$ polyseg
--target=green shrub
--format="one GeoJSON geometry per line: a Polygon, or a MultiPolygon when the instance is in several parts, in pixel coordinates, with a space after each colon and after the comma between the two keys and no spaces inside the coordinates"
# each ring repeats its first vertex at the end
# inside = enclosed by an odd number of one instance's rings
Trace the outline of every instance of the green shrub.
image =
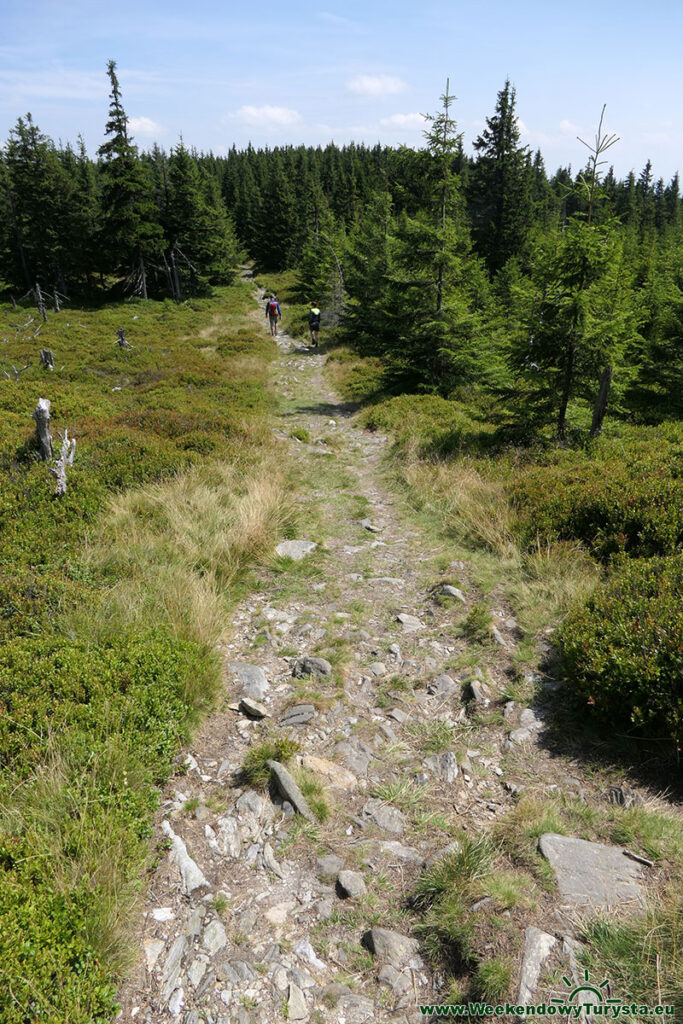
{"type": "Polygon", "coordinates": [[[683,445],[653,436],[652,440],[628,438],[626,443],[606,442],[595,452],[560,451],[553,453],[551,462],[527,468],[516,474],[510,490],[513,503],[521,514],[521,529],[527,544],[539,537],[544,541],[577,539],[585,542],[596,556],[603,559],[617,552],[646,557],[671,554],[683,546],[683,445]]]}
{"type": "Polygon", "coordinates": [[[249,749],[242,764],[241,775],[245,782],[262,789],[266,788],[270,777],[270,770],[266,762],[272,760],[287,764],[300,748],[298,743],[286,737],[279,737],[275,739],[268,740],[249,749]]]}
{"type": "Polygon", "coordinates": [[[474,428],[473,422],[461,404],[435,395],[399,395],[372,407],[364,413],[363,419],[366,426],[374,430],[390,431],[400,447],[413,447],[420,455],[450,455],[465,448],[467,438],[474,428]]]}
{"type": "Polygon", "coordinates": [[[683,587],[683,554],[664,558],[623,560],[585,606],[570,614],[559,631],[558,640],[568,676],[576,692],[588,702],[596,716],[606,723],[629,723],[640,732],[653,736],[669,735],[679,744],[683,738],[683,587]]]}

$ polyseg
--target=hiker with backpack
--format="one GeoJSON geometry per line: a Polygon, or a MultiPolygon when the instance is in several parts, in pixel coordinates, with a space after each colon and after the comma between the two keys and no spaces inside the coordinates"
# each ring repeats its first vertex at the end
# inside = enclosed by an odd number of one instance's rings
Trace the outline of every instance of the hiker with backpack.
{"type": "Polygon", "coordinates": [[[313,301],[308,316],[308,322],[311,339],[311,347],[318,347],[318,342],[321,316],[321,312],[315,301],[313,301]]]}
{"type": "Polygon", "coordinates": [[[271,293],[270,297],[266,303],[265,312],[269,321],[270,331],[272,336],[277,336],[278,331],[277,329],[278,319],[281,319],[281,310],[275,294],[271,293]]]}

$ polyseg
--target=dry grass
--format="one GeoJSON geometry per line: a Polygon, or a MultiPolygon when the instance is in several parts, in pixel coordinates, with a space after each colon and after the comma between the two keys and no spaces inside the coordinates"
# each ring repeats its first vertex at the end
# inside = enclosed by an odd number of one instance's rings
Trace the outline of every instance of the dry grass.
{"type": "Polygon", "coordinates": [[[214,646],[226,626],[226,601],[247,565],[266,560],[281,533],[293,519],[293,506],[287,495],[281,471],[271,462],[255,467],[215,463],[200,465],[161,483],[121,493],[113,498],[102,528],[91,542],[87,557],[91,567],[119,580],[107,593],[100,619],[104,631],[131,625],[137,627],[164,626],[176,637],[214,646]]]}
{"type": "Polygon", "coordinates": [[[477,549],[484,576],[489,576],[502,583],[525,633],[532,635],[542,628],[556,623],[572,605],[587,600],[599,579],[599,567],[578,543],[561,542],[537,546],[532,552],[524,551],[517,538],[515,527],[516,515],[506,494],[506,482],[499,469],[486,470],[486,463],[480,463],[481,469],[468,459],[436,463],[420,459],[414,454],[407,458],[401,471],[403,479],[418,503],[426,510],[436,515],[448,534],[468,550],[477,549]]]}
{"type": "Polygon", "coordinates": [[[423,498],[440,516],[448,532],[457,539],[485,549],[504,559],[517,557],[517,548],[513,534],[514,514],[504,494],[504,483],[499,479],[488,478],[467,459],[445,463],[432,463],[414,458],[408,460],[404,473],[405,479],[410,488],[423,498]]]}

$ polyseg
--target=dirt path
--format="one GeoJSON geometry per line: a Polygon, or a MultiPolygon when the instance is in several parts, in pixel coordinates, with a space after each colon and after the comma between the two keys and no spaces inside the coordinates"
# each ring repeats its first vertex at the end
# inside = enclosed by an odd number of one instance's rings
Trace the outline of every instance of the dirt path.
{"type": "MultiPolygon", "coordinates": [[[[417,1004],[445,998],[410,937],[416,919],[405,900],[421,867],[453,843],[455,833],[470,832],[508,812],[525,778],[548,779],[568,793],[581,788],[569,762],[536,745],[543,731],[542,711],[510,705],[488,720],[491,697],[505,688],[516,628],[501,608],[499,649],[482,672],[467,645],[454,626],[455,613],[469,603],[467,566],[450,560],[387,485],[382,468],[387,439],[361,430],[323,380],[324,356],[281,334],[273,379],[282,397],[277,430],[287,457],[295,462],[302,505],[298,537],[318,545],[300,561],[278,561],[234,617],[232,637],[225,650],[225,704],[206,721],[187,756],[185,767],[167,786],[159,820],[176,850],[158,865],[141,924],[142,964],[122,993],[122,1020],[152,1024],[175,1019],[185,1024],[301,1020],[349,1023],[422,1020],[417,1004]],[[285,736],[297,741],[300,751],[290,764],[318,821],[295,817],[289,800],[245,784],[238,774],[247,754],[266,739],[285,736]],[[247,691],[269,716],[261,720],[239,710],[239,697],[247,691]],[[306,657],[321,659],[307,675],[306,657]],[[457,592],[442,595],[444,584],[457,592]]],[[[552,922],[552,908],[542,899],[533,910],[505,912],[522,936],[528,924],[552,922]]]]}

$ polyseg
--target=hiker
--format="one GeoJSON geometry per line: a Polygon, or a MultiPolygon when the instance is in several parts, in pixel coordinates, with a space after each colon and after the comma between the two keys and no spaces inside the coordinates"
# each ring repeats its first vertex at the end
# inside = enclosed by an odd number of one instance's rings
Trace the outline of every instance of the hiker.
{"type": "Polygon", "coordinates": [[[266,316],[269,321],[271,336],[277,336],[278,331],[277,327],[278,319],[281,319],[281,310],[275,294],[271,293],[265,308],[266,316]]]}
{"type": "Polygon", "coordinates": [[[313,301],[308,316],[308,322],[311,339],[311,347],[318,347],[319,330],[320,326],[321,312],[317,305],[317,301],[313,301]]]}

